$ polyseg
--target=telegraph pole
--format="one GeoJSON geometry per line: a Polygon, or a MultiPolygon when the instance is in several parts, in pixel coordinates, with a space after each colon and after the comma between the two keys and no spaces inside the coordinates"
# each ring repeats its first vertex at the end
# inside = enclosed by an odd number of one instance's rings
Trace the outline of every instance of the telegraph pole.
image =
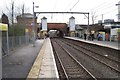
{"type": "Polygon", "coordinates": [[[14,22],[14,0],[12,3],[12,26],[14,22]]]}

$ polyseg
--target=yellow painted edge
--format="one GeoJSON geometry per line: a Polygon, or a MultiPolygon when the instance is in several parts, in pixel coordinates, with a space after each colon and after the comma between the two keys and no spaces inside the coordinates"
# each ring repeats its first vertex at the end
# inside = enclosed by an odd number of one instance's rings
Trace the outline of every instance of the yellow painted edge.
{"type": "Polygon", "coordinates": [[[37,80],[39,76],[39,74],[41,67],[43,57],[46,45],[46,41],[44,41],[43,45],[34,63],[28,75],[26,80],[31,80],[29,79],[34,78],[34,80],[37,80]]]}

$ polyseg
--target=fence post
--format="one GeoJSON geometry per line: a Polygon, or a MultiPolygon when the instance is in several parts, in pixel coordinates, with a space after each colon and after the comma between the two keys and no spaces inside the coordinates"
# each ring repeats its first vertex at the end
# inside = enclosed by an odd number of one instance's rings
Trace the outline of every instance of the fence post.
{"type": "Polygon", "coordinates": [[[28,34],[29,30],[27,29],[25,29],[25,36],[26,44],[28,44],[28,43],[29,37],[28,39],[29,32],[28,34]]]}
{"type": "Polygon", "coordinates": [[[13,37],[10,37],[12,41],[11,40],[11,45],[12,45],[11,49],[13,49],[13,37]]]}
{"type": "Polygon", "coordinates": [[[8,56],[9,54],[9,40],[8,35],[8,31],[6,32],[7,36],[7,46],[8,56]]]}
{"type": "Polygon", "coordinates": [[[20,35],[19,37],[19,44],[21,47],[21,39],[22,39],[20,35]]]}
{"type": "Polygon", "coordinates": [[[27,45],[27,34],[26,32],[25,39],[27,45]]]}
{"type": "Polygon", "coordinates": [[[0,29],[0,80],[2,79],[2,31],[0,29]]]}

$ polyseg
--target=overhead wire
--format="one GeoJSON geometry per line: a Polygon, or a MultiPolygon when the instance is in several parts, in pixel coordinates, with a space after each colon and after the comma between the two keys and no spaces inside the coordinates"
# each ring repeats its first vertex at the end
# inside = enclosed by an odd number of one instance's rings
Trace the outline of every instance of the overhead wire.
{"type": "Polygon", "coordinates": [[[92,11],[90,10],[94,10],[105,9],[103,8],[108,7],[112,5],[116,5],[114,3],[114,1],[110,2],[106,1],[107,2],[104,2],[97,6],[89,10],[92,11]]]}
{"type": "Polygon", "coordinates": [[[79,0],[72,6],[74,7],[70,8],[70,12],[79,2],[79,0]]]}
{"type": "MultiPolygon", "coordinates": [[[[91,13],[93,11],[97,14],[94,14],[98,16],[96,17],[101,17],[102,15],[107,16],[109,16],[111,14],[113,16],[115,16],[115,11],[119,10],[117,8],[117,6],[115,9],[115,1],[113,1],[111,2],[103,3],[94,8],[91,9],[91,13]]],[[[110,18],[112,17],[108,17],[110,18]]]]}
{"type": "MultiPolygon", "coordinates": [[[[117,11],[117,9],[113,9],[115,10],[111,10],[103,13],[101,14],[106,15],[112,13],[114,12],[112,11],[117,11]]],[[[98,16],[100,16],[99,14],[98,16]]]]}
{"type": "MultiPolygon", "coordinates": [[[[53,8],[53,13],[55,9],[57,4],[58,4],[57,1],[58,0],[55,0],[55,2],[53,8]]],[[[53,14],[51,14],[51,19],[53,22],[53,14]]]]}
{"type": "Polygon", "coordinates": [[[97,11],[106,11],[104,10],[113,8],[114,5],[109,5],[111,6],[108,6],[103,9],[102,8],[100,9],[95,10],[97,11]]]}
{"type": "Polygon", "coordinates": [[[71,0],[71,1],[65,9],[65,11],[68,9],[73,2],[75,0],[71,0]]]}
{"type": "MultiPolygon", "coordinates": [[[[92,10],[91,12],[95,12],[96,14],[100,14],[100,15],[105,13],[107,14],[106,10],[108,10],[114,7],[113,6],[115,6],[114,2],[109,2],[109,3],[106,3],[102,5],[100,4],[97,8],[94,8],[94,10],[92,10]],[[100,13],[100,12],[103,12],[103,13],[100,13]],[[109,4],[109,5],[108,5],[109,4]],[[101,6],[100,5],[101,5],[101,6]],[[99,7],[100,6],[100,7],[99,7]],[[104,8],[103,8],[104,7],[104,8]]],[[[93,8],[92,9],[93,9],[93,8]]]]}

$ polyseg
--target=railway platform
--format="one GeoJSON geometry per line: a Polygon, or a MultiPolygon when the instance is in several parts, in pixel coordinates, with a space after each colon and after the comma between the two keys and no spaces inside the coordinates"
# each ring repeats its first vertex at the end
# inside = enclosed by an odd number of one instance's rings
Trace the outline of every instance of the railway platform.
{"type": "MultiPolygon", "coordinates": [[[[54,79],[55,80],[59,80],[59,76],[58,71],[54,57],[53,52],[52,46],[49,38],[48,38],[46,39],[45,39],[42,47],[32,67],[28,75],[27,80],[31,80],[31,78],[37,80],[42,79],[46,79],[50,80],[54,79]]],[[[119,44],[116,42],[101,41],[93,40],[95,41],[86,40],[74,37],[64,37],[67,38],[77,40],[82,41],[84,42],[98,45],[111,48],[114,49],[120,50],[120,48],[118,47],[120,44],[119,44]]]]}
{"type": "Polygon", "coordinates": [[[95,44],[101,46],[110,48],[118,50],[120,50],[120,43],[116,42],[104,41],[93,40],[93,41],[81,39],[82,38],[72,37],[64,37],[67,38],[80,41],[92,44],[95,44]]]}
{"type": "Polygon", "coordinates": [[[27,80],[31,79],[32,78],[36,79],[34,80],[43,79],[50,79],[59,80],[58,72],[54,57],[51,43],[49,38],[48,38],[46,39],[45,39],[42,47],[33,65],[28,75],[27,80]]]}

